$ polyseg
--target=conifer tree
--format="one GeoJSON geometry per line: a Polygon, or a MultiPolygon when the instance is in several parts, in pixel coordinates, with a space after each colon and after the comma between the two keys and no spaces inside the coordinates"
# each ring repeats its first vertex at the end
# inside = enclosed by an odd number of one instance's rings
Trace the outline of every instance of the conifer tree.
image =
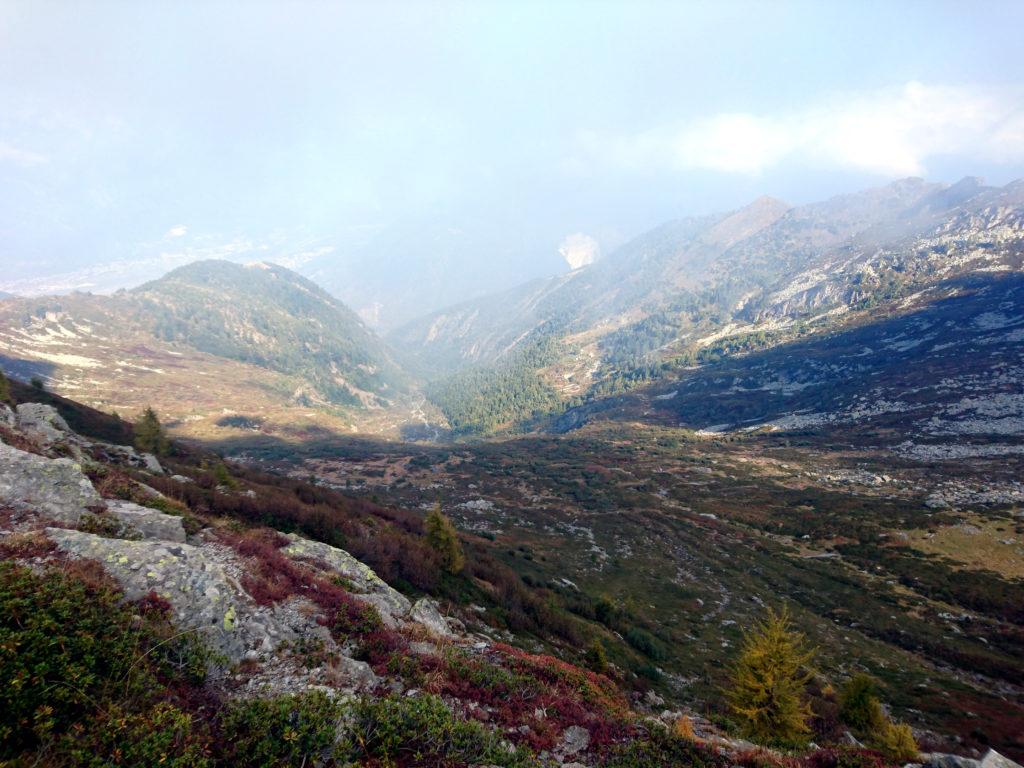
{"type": "Polygon", "coordinates": [[[839,716],[841,721],[863,736],[880,732],[885,724],[885,716],[875,692],[875,681],[869,676],[862,673],[853,675],[843,688],[839,701],[839,716]]]}
{"type": "Polygon", "coordinates": [[[0,404],[11,404],[13,403],[8,380],[2,371],[0,371],[0,404]]]}
{"type": "Polygon", "coordinates": [[[584,662],[587,668],[596,673],[603,674],[608,670],[608,662],[606,652],[604,647],[598,639],[594,639],[588,646],[584,655],[584,662]]]}
{"type": "Polygon", "coordinates": [[[425,527],[428,544],[440,555],[443,567],[450,573],[456,574],[462,571],[465,562],[464,554],[455,529],[449,518],[442,513],[439,500],[425,519],[425,527]]]}
{"type": "Polygon", "coordinates": [[[815,652],[806,645],[802,635],[792,630],[788,610],[779,613],[769,610],[764,620],[745,635],[741,653],[733,669],[732,684],[728,697],[732,710],[742,722],[747,736],[759,742],[789,746],[802,746],[811,732],[808,723],[811,716],[810,706],[805,699],[804,690],[812,675],[807,667],[815,652]]]}
{"type": "Polygon", "coordinates": [[[140,451],[152,453],[159,456],[167,454],[169,444],[161,424],[155,412],[151,407],[147,407],[134,424],[134,437],[135,447],[140,451]]]}

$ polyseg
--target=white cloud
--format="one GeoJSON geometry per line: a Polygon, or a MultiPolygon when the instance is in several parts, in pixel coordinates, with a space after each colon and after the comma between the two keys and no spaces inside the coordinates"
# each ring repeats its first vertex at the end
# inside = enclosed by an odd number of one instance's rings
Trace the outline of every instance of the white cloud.
{"type": "Polygon", "coordinates": [[[600,256],[600,249],[598,241],[591,236],[581,233],[577,233],[566,236],[559,247],[559,252],[573,271],[594,262],[600,256]]]}
{"type": "Polygon", "coordinates": [[[165,239],[171,239],[183,237],[187,234],[187,227],[184,225],[176,225],[167,231],[164,236],[165,239]]]}
{"type": "Polygon", "coordinates": [[[722,113],[671,126],[658,127],[632,135],[611,135],[588,132],[580,138],[588,158],[634,169],[668,167],[680,170],[702,169],[731,173],[756,174],[791,160],[818,167],[862,170],[885,175],[924,175],[929,158],[953,154],[998,162],[1024,162],[1024,88],[940,86],[912,82],[900,87],[866,93],[837,96],[805,108],[781,114],[722,113]]]}
{"type": "Polygon", "coordinates": [[[6,162],[25,167],[37,166],[48,162],[48,158],[40,154],[19,148],[5,142],[0,142],[0,163],[6,162]]]}

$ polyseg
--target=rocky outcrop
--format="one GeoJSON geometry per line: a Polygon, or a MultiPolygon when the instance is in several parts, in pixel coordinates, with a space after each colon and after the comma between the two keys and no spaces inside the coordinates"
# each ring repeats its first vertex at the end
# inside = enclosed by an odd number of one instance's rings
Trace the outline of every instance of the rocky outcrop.
{"type": "Polygon", "coordinates": [[[140,534],[141,538],[176,543],[184,543],[186,539],[186,533],[183,525],[182,518],[157,511],[131,502],[110,499],[107,503],[107,513],[140,534]]]}
{"type": "Polygon", "coordinates": [[[76,525],[85,511],[105,506],[103,501],[77,463],[68,458],[50,459],[0,443],[0,503],[20,510],[35,511],[42,515],[67,524],[76,525]]]}
{"type": "Polygon", "coordinates": [[[74,435],[67,423],[52,406],[39,403],[22,403],[17,406],[17,428],[42,446],[48,446],[54,443],[66,440],[70,436],[74,435]]]}
{"type": "Polygon", "coordinates": [[[373,570],[344,550],[319,542],[308,540],[293,534],[288,534],[291,543],[282,550],[290,557],[335,572],[346,581],[346,587],[351,593],[376,607],[386,625],[393,627],[408,616],[412,607],[410,601],[383,581],[373,570]]]}
{"type": "Polygon", "coordinates": [[[410,619],[422,625],[431,634],[441,638],[450,638],[455,636],[448,622],[441,614],[437,602],[429,598],[420,598],[413,606],[409,615],[410,619]]]}
{"type": "Polygon", "coordinates": [[[937,753],[932,753],[926,756],[925,763],[930,768],[1023,768],[1019,764],[995,751],[990,749],[981,760],[974,759],[953,754],[937,753]]]}
{"type": "Polygon", "coordinates": [[[318,624],[298,599],[266,608],[256,605],[212,550],[185,544],[157,541],[129,541],[64,529],[48,528],[45,533],[67,556],[96,559],[118,583],[129,600],[139,599],[153,592],[168,601],[172,608],[174,622],[179,628],[197,631],[212,648],[233,663],[273,652],[284,642],[313,637],[329,640],[327,630],[318,624]]]}

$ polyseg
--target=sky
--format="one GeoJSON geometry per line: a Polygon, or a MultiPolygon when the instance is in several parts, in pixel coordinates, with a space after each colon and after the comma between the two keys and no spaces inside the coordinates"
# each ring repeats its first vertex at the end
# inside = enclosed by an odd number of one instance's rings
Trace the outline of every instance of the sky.
{"type": "Polygon", "coordinates": [[[404,294],[409,312],[581,265],[666,219],[735,208],[764,193],[798,204],[914,175],[948,183],[972,174],[999,185],[1024,176],[1024,2],[900,2],[442,2],[73,2],[0,0],[0,290],[30,294],[79,288],[100,291],[131,286],[194,258],[267,259],[305,270],[364,311],[387,294],[391,280],[424,287],[404,294]]]}

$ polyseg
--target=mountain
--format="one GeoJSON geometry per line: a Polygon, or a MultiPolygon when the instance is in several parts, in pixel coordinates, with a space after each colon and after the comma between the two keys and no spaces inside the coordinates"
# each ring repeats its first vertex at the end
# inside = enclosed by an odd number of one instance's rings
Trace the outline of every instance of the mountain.
{"type": "Polygon", "coordinates": [[[900,311],[899,300],[959,276],[1021,270],[1024,235],[1024,182],[993,189],[970,177],[949,187],[912,179],[795,208],[765,197],[742,209],[726,214],[671,222],[636,238],[602,261],[563,276],[535,282],[422,318],[391,333],[388,340],[404,355],[408,366],[434,379],[435,401],[452,417],[454,403],[480,399],[477,383],[488,376],[487,371],[519,371],[531,382],[515,389],[534,391],[539,379],[547,388],[526,407],[505,410],[490,422],[507,424],[546,410],[553,394],[565,405],[603,396],[683,368],[713,353],[725,354],[784,341],[798,326],[824,330],[845,322],[849,311],[871,309],[873,316],[900,311]],[[528,373],[519,360],[539,343],[558,349],[528,373]]]}
{"type": "Polygon", "coordinates": [[[23,378],[37,377],[59,393],[88,393],[88,402],[95,407],[135,412],[151,404],[181,433],[204,439],[238,432],[265,431],[298,434],[322,429],[397,434],[404,423],[422,424],[425,419],[414,386],[393,361],[385,345],[348,308],[309,281],[282,267],[264,264],[244,265],[210,260],[185,266],[137,289],[104,296],[78,293],[59,297],[8,300],[0,308],[0,366],[23,378]]]}
{"type": "Polygon", "coordinates": [[[366,328],[357,315],[312,282],[282,267],[261,263],[246,266],[214,260],[192,263],[129,292],[127,298],[137,309],[137,322],[148,326],[156,337],[168,342],[180,343],[210,354],[305,378],[324,398],[337,403],[369,406],[384,403],[408,384],[378,338],[366,328]]]}

